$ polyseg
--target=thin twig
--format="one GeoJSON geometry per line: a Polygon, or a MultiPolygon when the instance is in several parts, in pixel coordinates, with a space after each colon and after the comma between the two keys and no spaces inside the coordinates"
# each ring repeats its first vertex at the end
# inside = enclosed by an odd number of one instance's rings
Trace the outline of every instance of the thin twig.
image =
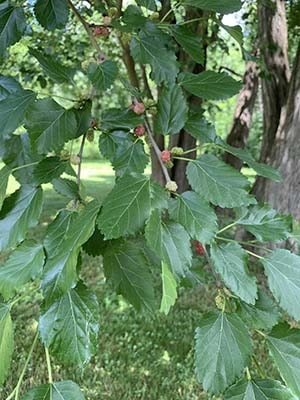
{"type": "Polygon", "coordinates": [[[145,124],[147,135],[149,138],[152,146],[159,162],[164,176],[167,183],[171,181],[168,171],[166,167],[161,159],[161,151],[158,146],[153,136],[147,117],[145,117],[145,124]]]}
{"type": "Polygon", "coordinates": [[[77,175],[77,182],[78,186],[80,186],[81,176],[82,163],[83,153],[85,142],[87,134],[88,133],[84,133],[82,137],[82,139],[79,152],[78,153],[79,161],[77,175]]]}
{"type": "Polygon", "coordinates": [[[100,47],[97,41],[94,36],[92,31],[89,25],[81,15],[77,9],[74,5],[71,0],[68,0],[68,2],[72,10],[76,16],[83,26],[87,33],[90,39],[91,43],[97,52],[98,56],[98,61],[100,62],[105,60],[105,56],[100,47]]]}
{"type": "Polygon", "coordinates": [[[146,94],[148,98],[153,100],[154,98],[150,88],[149,83],[147,77],[146,69],[144,64],[141,64],[140,67],[141,67],[143,83],[144,83],[144,89],[146,94]]]}
{"type": "Polygon", "coordinates": [[[51,385],[53,383],[52,370],[50,357],[49,350],[46,346],[45,348],[45,351],[46,359],[48,374],[48,380],[51,385]]]}

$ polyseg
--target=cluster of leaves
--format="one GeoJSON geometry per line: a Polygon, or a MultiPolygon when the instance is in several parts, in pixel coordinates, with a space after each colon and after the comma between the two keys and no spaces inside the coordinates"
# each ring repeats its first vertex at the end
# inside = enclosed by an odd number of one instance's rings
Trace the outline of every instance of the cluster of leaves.
{"type": "MultiPolygon", "coordinates": [[[[259,285],[255,276],[248,268],[254,253],[241,244],[221,234],[230,226],[241,226],[256,238],[251,244],[254,249],[262,242],[275,242],[287,239],[291,233],[291,218],[278,213],[266,204],[258,204],[250,193],[247,178],[204,149],[217,148],[239,157],[259,175],[280,181],[278,173],[270,167],[257,163],[248,151],[234,148],[223,142],[201,113],[190,109],[187,99],[191,94],[206,100],[226,99],[237,93],[242,85],[227,74],[208,71],[197,74],[186,71],[176,58],[176,46],[183,48],[197,63],[202,61],[200,41],[185,24],[170,24],[151,18],[157,11],[157,2],[139,0],[120,13],[117,9],[106,10],[102,4],[99,8],[112,15],[111,27],[124,37],[130,35],[130,54],[136,63],[146,65],[152,81],[161,87],[153,122],[147,111],[135,113],[131,108],[103,110],[96,125],[92,111],[94,91],[101,96],[119,76],[117,61],[101,59],[96,37],[92,39],[97,53],[94,60],[83,69],[93,88],[91,97],[77,103],[67,110],[51,98],[39,98],[33,91],[23,89],[17,81],[8,76],[0,76],[0,155],[5,164],[0,173],[0,250],[11,250],[10,256],[0,269],[0,292],[2,296],[0,307],[0,385],[5,380],[13,353],[13,324],[9,312],[19,299],[18,293],[29,281],[34,280],[43,297],[37,335],[45,346],[49,372],[49,383],[32,389],[24,395],[23,400],[48,399],[84,399],[83,394],[75,383],[68,381],[53,383],[48,353],[63,363],[84,367],[95,351],[99,328],[97,299],[80,278],[82,250],[94,256],[102,255],[106,280],[138,310],[169,312],[177,297],[177,289],[183,280],[198,283],[192,247],[195,242],[201,242],[209,264],[208,273],[224,284],[216,301],[216,310],[204,316],[196,332],[195,359],[197,378],[207,392],[216,395],[225,392],[225,398],[254,399],[291,399],[300,395],[300,331],[283,322],[278,306],[259,285]],[[147,141],[153,140],[151,125],[156,133],[171,136],[184,129],[202,145],[198,160],[188,160],[186,174],[191,189],[181,194],[174,193],[167,184],[165,189],[144,174],[149,159],[147,142],[133,134],[134,127],[146,125],[147,141]],[[82,137],[82,147],[97,125],[100,131],[99,148],[104,157],[110,160],[116,173],[116,184],[101,205],[97,200],[84,198],[80,185],[81,153],[74,158],[63,148],[68,141],[82,137]],[[248,368],[253,352],[250,331],[261,333],[287,387],[277,381],[250,376],[248,368]],[[43,183],[48,183],[69,202],[48,227],[42,243],[27,239],[28,230],[37,225],[43,206],[43,183]],[[229,226],[220,229],[214,206],[234,209],[235,218],[229,226]],[[11,173],[21,185],[15,193],[6,197],[7,182],[11,173]],[[153,276],[161,271],[161,292],[158,298],[153,276]],[[69,161],[79,165],[77,175],[69,161]],[[246,370],[248,379],[241,378],[246,370]]],[[[281,248],[256,256],[262,264],[269,288],[279,306],[295,320],[300,321],[300,257],[281,248]]],[[[5,57],[8,48],[21,39],[26,29],[25,10],[5,1],[0,4],[0,58],[5,57]]],[[[71,6],[91,36],[93,32],[71,2],[38,0],[34,7],[35,18],[47,31],[66,27],[71,6]]],[[[27,55],[35,57],[54,82],[73,84],[74,70],[32,48],[27,55]]],[[[206,11],[215,20],[217,15],[237,11],[241,6],[240,0],[219,1],[187,0],[180,5],[185,9],[191,7],[206,11]]],[[[144,94],[128,83],[123,83],[135,102],[146,103],[144,94]]],[[[18,399],[22,375],[13,394],[18,399]]],[[[184,159],[184,154],[177,149],[173,158],[184,159]]],[[[236,38],[236,29],[230,32],[236,38]]],[[[160,157],[159,149],[154,156],[160,157]]]]}

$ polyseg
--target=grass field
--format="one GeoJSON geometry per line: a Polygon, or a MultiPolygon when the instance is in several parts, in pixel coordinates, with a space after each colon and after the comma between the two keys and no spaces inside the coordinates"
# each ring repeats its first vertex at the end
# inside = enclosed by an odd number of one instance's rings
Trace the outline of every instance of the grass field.
{"type": "MultiPolygon", "coordinates": [[[[105,282],[102,271],[101,257],[92,258],[84,254],[82,276],[88,286],[95,290],[100,304],[100,325],[99,346],[97,354],[89,365],[82,371],[57,365],[53,358],[54,380],[73,379],[83,388],[87,400],[199,400],[207,398],[194,378],[193,351],[194,332],[203,313],[213,306],[215,290],[201,287],[182,291],[179,296],[179,300],[168,316],[157,313],[153,316],[139,314],[120,297],[113,293],[105,282]]],[[[27,298],[13,309],[13,316],[15,323],[15,343],[14,360],[11,372],[4,388],[0,390],[0,399],[4,400],[12,390],[17,380],[32,342],[41,298],[37,294],[34,299],[27,298]]],[[[82,177],[88,194],[103,200],[113,185],[113,171],[106,162],[89,162],[84,163],[82,177]]],[[[24,378],[23,391],[32,386],[47,382],[46,364],[43,346],[39,343],[24,378]]],[[[34,236],[40,237],[57,209],[64,207],[67,201],[53,191],[50,185],[45,185],[45,195],[44,210],[39,227],[34,230],[34,236]]],[[[273,373],[273,369],[264,351],[260,348],[260,356],[265,368],[273,373]]],[[[15,190],[17,186],[15,181],[11,180],[9,184],[9,192],[15,190]]]]}

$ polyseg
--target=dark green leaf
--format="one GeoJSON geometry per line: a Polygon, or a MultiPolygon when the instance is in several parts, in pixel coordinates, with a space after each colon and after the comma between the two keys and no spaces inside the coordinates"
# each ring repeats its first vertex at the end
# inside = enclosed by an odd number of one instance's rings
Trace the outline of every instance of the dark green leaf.
{"type": "Polygon", "coordinates": [[[244,210],[244,214],[238,219],[237,223],[243,226],[246,230],[250,232],[260,241],[270,241],[272,242],[287,239],[291,235],[292,231],[292,217],[288,215],[282,215],[278,213],[267,204],[259,204],[251,207],[247,210],[244,210]]]}
{"type": "Polygon", "coordinates": [[[148,244],[164,262],[170,266],[176,276],[181,277],[185,276],[186,273],[191,265],[192,258],[192,254],[190,246],[190,240],[188,234],[185,230],[182,225],[174,222],[166,222],[162,221],[159,212],[155,209],[147,223],[145,235],[148,244]]]}
{"type": "Polygon", "coordinates": [[[244,324],[236,315],[221,313],[210,313],[203,317],[196,331],[196,352],[195,356],[196,360],[196,374],[197,378],[205,390],[213,394],[218,394],[222,392],[233,383],[241,375],[249,360],[252,348],[251,339],[248,331],[244,324]]]}
{"type": "Polygon", "coordinates": [[[242,4],[241,0],[183,0],[183,3],[187,5],[199,8],[203,10],[214,11],[218,13],[225,14],[229,14],[237,11],[241,9],[242,5],[242,4]]]}
{"type": "Polygon", "coordinates": [[[98,91],[104,91],[110,88],[114,82],[117,76],[118,72],[118,67],[116,62],[109,60],[107,60],[100,64],[92,63],[88,66],[87,74],[91,82],[98,91]]]}
{"type": "Polygon", "coordinates": [[[103,156],[111,161],[113,161],[115,157],[118,148],[124,146],[123,143],[129,141],[130,143],[129,135],[131,135],[127,132],[121,131],[113,131],[113,132],[101,134],[99,138],[99,149],[103,156]]]}
{"type": "Polygon", "coordinates": [[[122,146],[118,146],[117,150],[113,159],[112,164],[118,176],[121,176],[125,174],[136,173],[143,173],[149,161],[149,157],[146,155],[143,142],[141,140],[135,141],[130,140],[126,140],[122,142],[122,146]]]}
{"type": "Polygon", "coordinates": [[[271,329],[278,322],[280,315],[278,308],[271,298],[267,294],[265,291],[258,289],[258,298],[254,306],[241,302],[238,309],[238,314],[247,324],[250,328],[257,329],[271,329]]]}
{"type": "Polygon", "coordinates": [[[76,137],[77,127],[77,123],[75,114],[73,110],[66,110],[53,100],[49,98],[39,100],[30,107],[26,117],[26,126],[30,135],[32,142],[40,153],[47,153],[52,150],[60,150],[66,141],[76,137]]]}
{"type": "Polygon", "coordinates": [[[209,242],[215,235],[217,228],[217,217],[213,210],[206,201],[195,192],[189,191],[190,192],[185,192],[175,199],[171,200],[169,208],[170,218],[184,226],[186,230],[193,239],[198,240],[203,243],[209,242]]]}
{"type": "Polygon", "coordinates": [[[149,270],[149,266],[143,249],[132,240],[130,241],[112,241],[105,252],[103,263],[106,277],[113,286],[117,293],[121,294],[138,310],[144,309],[152,312],[155,308],[155,300],[153,284],[151,274],[149,270]]]}
{"type": "Polygon", "coordinates": [[[190,113],[187,121],[185,125],[185,130],[202,143],[214,143],[217,138],[215,127],[205,120],[202,113],[190,113]]]}
{"type": "Polygon", "coordinates": [[[220,26],[222,26],[237,43],[241,46],[243,46],[243,33],[242,29],[240,25],[231,26],[225,25],[221,23],[220,26]]]}
{"type": "Polygon", "coordinates": [[[0,361],[1,359],[0,366],[0,385],[2,385],[9,371],[9,367],[10,367],[13,350],[14,343],[13,338],[13,327],[11,318],[10,313],[10,307],[4,304],[0,304],[0,361]]]}
{"type": "Polygon", "coordinates": [[[52,180],[52,184],[55,191],[61,195],[71,199],[78,199],[80,198],[79,193],[79,188],[77,183],[76,182],[69,179],[63,178],[60,178],[52,180]]]}
{"type": "Polygon", "coordinates": [[[16,80],[11,77],[4,76],[0,76],[0,101],[4,99],[10,94],[18,92],[18,91],[22,91],[22,87],[21,86],[16,80]]]}
{"type": "Polygon", "coordinates": [[[156,9],[157,9],[155,0],[136,0],[137,4],[140,6],[142,6],[152,11],[156,11],[156,9]]]}
{"type": "Polygon", "coordinates": [[[158,112],[156,116],[154,125],[155,133],[160,133],[164,135],[171,134],[175,134],[180,132],[184,125],[187,118],[187,114],[188,108],[185,99],[183,95],[182,90],[178,85],[173,85],[163,89],[159,96],[158,105],[158,112]]]}
{"type": "Polygon", "coordinates": [[[101,130],[105,131],[116,130],[120,129],[129,130],[137,126],[142,124],[143,118],[140,114],[139,116],[129,109],[119,109],[113,108],[107,110],[102,113],[101,126],[101,130]]]}
{"type": "Polygon", "coordinates": [[[6,49],[20,40],[22,37],[26,27],[26,21],[24,12],[22,7],[7,6],[7,7],[0,10],[0,60],[4,57],[6,49]]]}
{"type": "Polygon", "coordinates": [[[42,26],[48,30],[53,30],[57,28],[59,29],[64,28],[68,20],[69,8],[67,0],[37,0],[34,9],[36,18],[42,26]]]}
{"type": "Polygon", "coordinates": [[[167,315],[169,312],[171,307],[174,305],[177,298],[177,284],[173,274],[170,269],[170,268],[166,263],[162,261],[162,288],[163,292],[160,309],[160,312],[164,313],[167,315]]]}
{"type": "Polygon", "coordinates": [[[299,306],[300,302],[300,256],[293,254],[287,250],[281,249],[277,249],[271,253],[264,256],[262,260],[268,280],[269,287],[275,298],[283,309],[289,313],[292,317],[299,321],[300,319],[300,310],[299,306]]]}
{"type": "Polygon", "coordinates": [[[0,171],[0,210],[1,210],[6,194],[7,187],[8,181],[11,171],[7,166],[4,166],[0,171]]]}
{"type": "Polygon", "coordinates": [[[227,400],[279,400],[295,400],[294,396],[293,396],[289,390],[278,381],[269,379],[256,379],[254,380],[243,380],[231,387],[226,391],[224,399],[227,400]]]}
{"type": "Polygon", "coordinates": [[[42,245],[41,245],[31,240],[29,241],[25,241],[18,247],[15,250],[10,256],[3,266],[0,267],[0,292],[5,299],[9,299],[14,293],[20,289],[30,280],[39,275],[43,267],[45,257],[42,245]]]}
{"type": "Polygon", "coordinates": [[[287,323],[283,323],[274,327],[271,333],[267,337],[267,342],[270,352],[281,375],[281,376],[289,388],[297,398],[300,396],[300,333],[299,329],[291,329],[287,323]]]}
{"type": "Polygon", "coordinates": [[[59,176],[65,172],[67,164],[66,162],[61,160],[59,157],[55,156],[51,156],[51,157],[44,158],[43,160],[39,162],[37,166],[35,168],[33,173],[34,179],[37,185],[50,182],[54,179],[59,177],[59,176]]]}
{"type": "Polygon", "coordinates": [[[221,100],[229,98],[233,96],[238,93],[242,86],[240,82],[233,79],[232,77],[225,73],[219,73],[212,71],[206,71],[199,74],[194,74],[187,72],[180,74],[179,79],[180,84],[189,92],[196,96],[209,100],[221,100]]]}
{"type": "Polygon", "coordinates": [[[89,255],[94,257],[97,256],[104,254],[105,250],[106,249],[109,242],[104,240],[104,234],[103,236],[97,227],[96,227],[93,234],[83,246],[83,250],[89,255]]]}
{"type": "Polygon", "coordinates": [[[44,384],[34,388],[28,391],[21,400],[84,400],[84,397],[79,387],[74,382],[70,381],[63,381],[61,382],[56,382],[49,384],[44,384]]]}
{"type": "Polygon", "coordinates": [[[60,83],[67,83],[71,82],[74,74],[74,71],[67,67],[57,62],[54,57],[43,53],[36,50],[32,48],[29,49],[29,54],[36,58],[46,74],[55,82],[60,83]]]}
{"type": "Polygon", "coordinates": [[[204,64],[204,55],[203,44],[200,36],[195,32],[193,32],[186,27],[177,25],[179,26],[172,26],[172,33],[175,39],[179,44],[193,59],[195,61],[200,64],[204,64]]]}
{"type": "Polygon", "coordinates": [[[7,96],[7,97],[0,101],[0,110],[1,130],[1,134],[2,138],[8,138],[10,134],[14,132],[23,122],[25,113],[35,98],[35,94],[31,91],[27,90],[22,90],[11,94],[7,96]]]}
{"type": "Polygon", "coordinates": [[[77,131],[74,137],[77,138],[82,135],[86,133],[87,133],[88,129],[91,128],[91,123],[92,117],[91,113],[92,107],[92,102],[91,100],[87,100],[79,109],[73,109],[74,112],[76,117],[77,123],[77,131]]]}
{"type": "Polygon", "coordinates": [[[100,207],[97,201],[93,201],[84,207],[85,208],[74,217],[67,226],[68,230],[64,231],[64,237],[59,237],[59,244],[54,251],[48,258],[44,270],[42,281],[42,287],[48,304],[53,302],[58,296],[63,295],[76,283],[78,279],[76,267],[81,246],[87,241],[94,231],[95,221],[100,207]]]}
{"type": "Polygon", "coordinates": [[[96,349],[99,326],[99,308],[96,296],[86,288],[83,284],[79,283],[76,288],[72,289],[65,293],[62,297],[56,298],[50,307],[42,313],[39,322],[39,329],[42,340],[46,347],[61,360],[65,363],[83,367],[90,359],[96,349]]]}
{"type": "Polygon", "coordinates": [[[237,207],[255,203],[255,199],[247,193],[246,188],[249,183],[246,177],[245,177],[232,167],[226,164],[213,155],[206,154],[201,156],[198,160],[189,162],[187,169],[187,175],[189,182],[194,190],[203,196],[207,200],[221,207],[237,207]]]}
{"type": "Polygon", "coordinates": [[[42,191],[40,188],[36,188],[29,185],[24,185],[12,195],[5,199],[3,207],[0,216],[0,251],[18,244],[24,239],[28,229],[36,225],[42,209],[42,191]]]}
{"type": "Polygon", "coordinates": [[[237,243],[228,243],[220,246],[214,245],[211,248],[211,258],[216,271],[231,291],[247,303],[254,304],[257,296],[256,277],[248,275],[247,265],[248,257],[246,251],[237,243]]]}

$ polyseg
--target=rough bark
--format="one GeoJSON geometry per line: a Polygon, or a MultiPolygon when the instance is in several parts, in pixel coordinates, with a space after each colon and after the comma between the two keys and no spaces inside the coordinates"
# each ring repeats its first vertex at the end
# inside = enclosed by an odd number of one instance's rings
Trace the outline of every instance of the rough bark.
{"type": "MultiPolygon", "coordinates": [[[[232,146],[240,148],[245,148],[249,135],[253,112],[257,95],[259,83],[259,71],[257,63],[254,61],[249,61],[246,66],[246,70],[243,79],[243,88],[238,97],[232,127],[227,138],[227,143],[232,146]]],[[[243,163],[241,160],[228,153],[226,153],[224,157],[225,162],[229,163],[234,167],[238,169],[242,168],[243,163]]]]}
{"type": "Polygon", "coordinates": [[[281,117],[270,159],[270,164],[279,169],[283,179],[282,183],[277,183],[266,179],[261,195],[264,201],[268,202],[276,209],[284,213],[290,213],[298,220],[300,220],[300,44],[299,44],[293,67],[292,77],[290,82],[288,98],[286,105],[281,112],[281,117]]]}
{"type": "MultiPolygon", "coordinates": [[[[258,10],[260,49],[265,65],[265,70],[261,80],[262,86],[262,94],[264,110],[263,131],[263,138],[260,159],[261,162],[270,163],[270,157],[281,117],[281,111],[286,104],[288,92],[288,85],[290,77],[290,73],[288,57],[288,36],[285,5],[285,0],[273,0],[271,4],[264,2],[260,2],[258,10]]],[[[258,199],[262,199],[264,190],[265,179],[258,178],[253,188],[253,192],[258,199]]]]}

